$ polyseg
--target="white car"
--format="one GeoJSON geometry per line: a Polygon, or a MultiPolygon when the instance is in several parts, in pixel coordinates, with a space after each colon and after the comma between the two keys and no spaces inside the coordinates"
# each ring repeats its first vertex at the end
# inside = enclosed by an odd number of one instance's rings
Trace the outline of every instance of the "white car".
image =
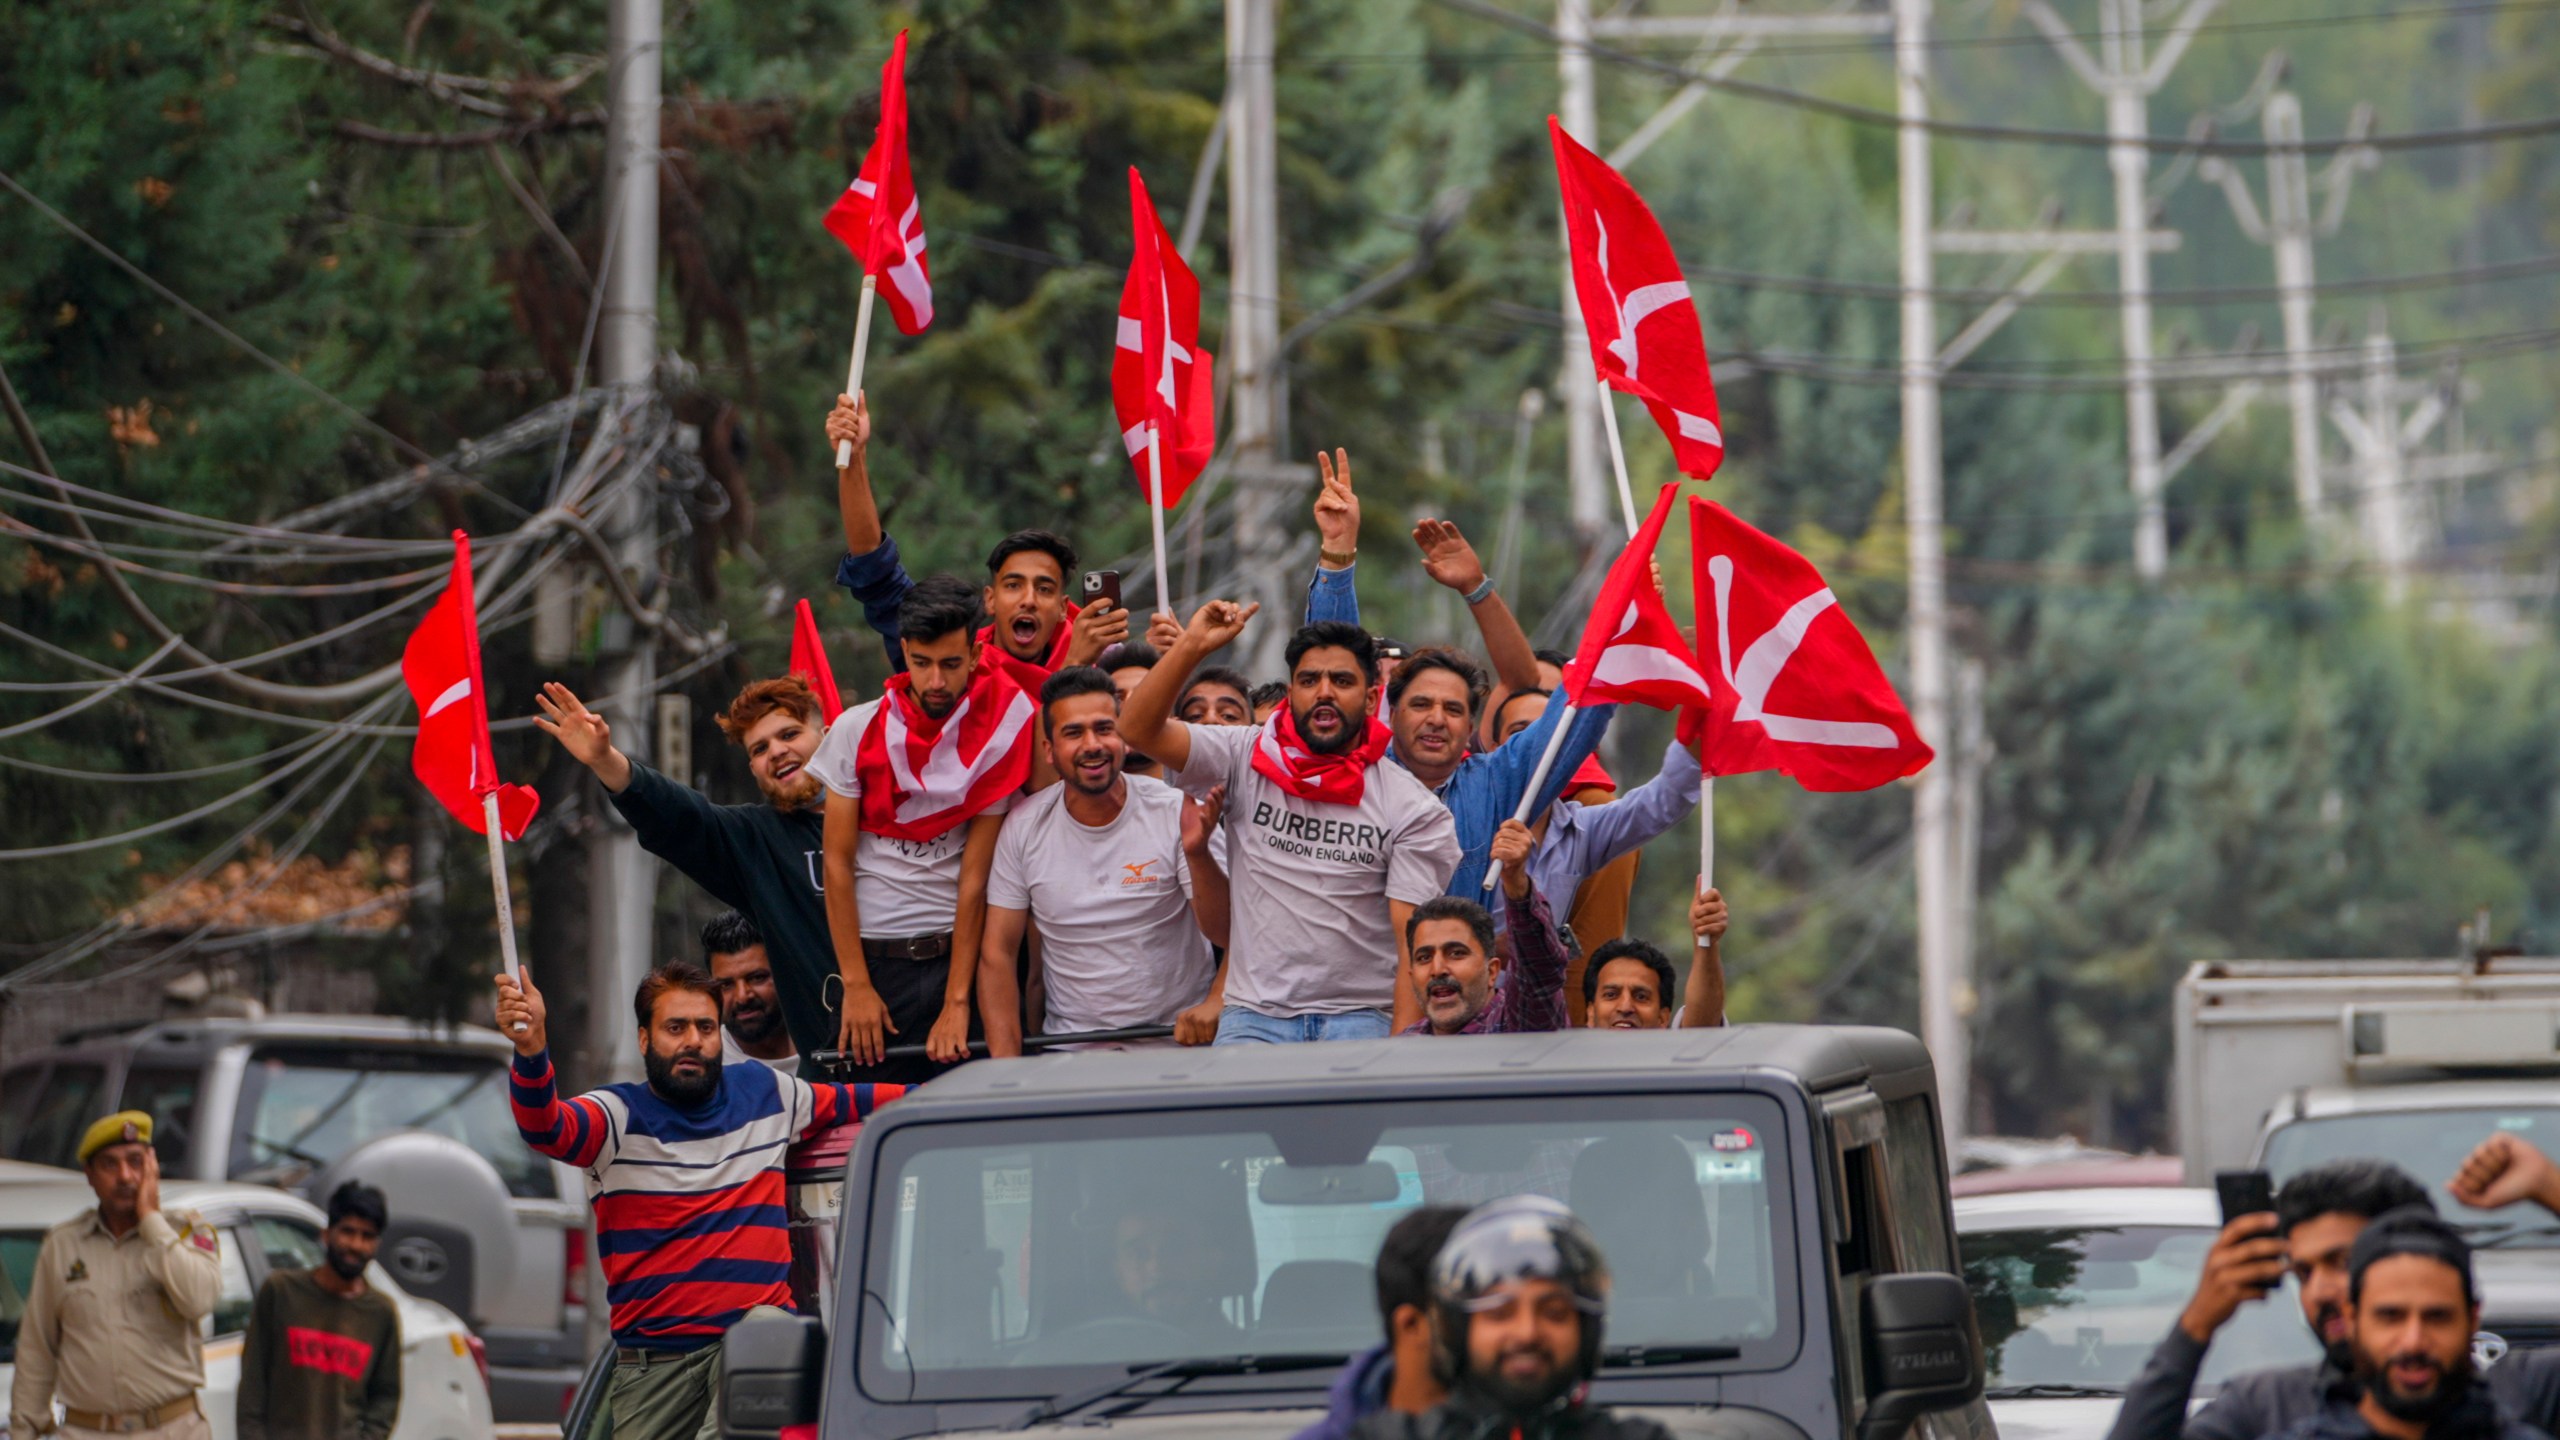
{"type": "MultiPolygon", "coordinates": [[[[2216,1194],[2202,1188],[2146,1187],[2039,1191],[1957,1197],[1953,1206],[1963,1271],[1974,1298],[1985,1353],[1987,1398],[2001,1440],[2101,1440],[2113,1423],[2123,1392],[2184,1311],[2221,1224],[2216,1194]]],[[[2321,1357],[2289,1280],[2266,1300],[2245,1306],[2214,1338],[2195,1391],[2200,1403],[2232,1375],[2263,1368],[2316,1363],[2321,1357]]]]}
{"type": "MultiPolygon", "coordinates": [[[[258,1285],[271,1269],[305,1268],[322,1261],[323,1212],[297,1197],[257,1185],[164,1181],[164,1205],[199,1212],[218,1232],[222,1278],[219,1298],[205,1325],[206,1386],[200,1394],[214,1440],[233,1440],[244,1331],[258,1285]]],[[[399,1307],[403,1396],[392,1440],[480,1440],[493,1432],[485,1362],[476,1337],[448,1308],[408,1295],[375,1263],[365,1278],[399,1307]]],[[[95,1203],[84,1177],[56,1168],[9,1164],[0,1180],[0,1394],[12,1380],[17,1330],[44,1232],[95,1203]]]]}

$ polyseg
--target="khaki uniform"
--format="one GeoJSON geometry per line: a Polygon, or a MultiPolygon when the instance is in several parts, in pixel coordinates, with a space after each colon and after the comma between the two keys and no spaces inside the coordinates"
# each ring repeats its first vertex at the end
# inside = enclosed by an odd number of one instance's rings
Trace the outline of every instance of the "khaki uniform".
{"type": "Polygon", "coordinates": [[[95,1208],[49,1230],[41,1246],[17,1341],[10,1405],[11,1434],[30,1438],[53,1429],[52,1403],[58,1399],[69,1413],[61,1433],[72,1440],[107,1434],[130,1440],[200,1440],[209,1432],[195,1399],[204,1381],[201,1323],[215,1305],[221,1281],[216,1232],[192,1211],[147,1213],[121,1240],[110,1234],[95,1208]]]}

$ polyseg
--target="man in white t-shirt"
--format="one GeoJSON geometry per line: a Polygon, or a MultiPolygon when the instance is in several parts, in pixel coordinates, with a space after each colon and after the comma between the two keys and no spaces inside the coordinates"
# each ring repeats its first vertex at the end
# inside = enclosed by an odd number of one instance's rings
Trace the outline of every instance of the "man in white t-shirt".
{"type": "Polygon", "coordinates": [[[1026,928],[1036,926],[1046,998],[1045,1034],[1060,1034],[1173,1023],[1186,1043],[1205,1044],[1216,1033],[1217,1009],[1205,1001],[1215,969],[1210,945],[1228,938],[1228,886],[1208,854],[1216,804],[1189,800],[1161,780],[1125,771],[1127,749],[1118,732],[1120,704],[1111,675],[1095,667],[1069,667],[1054,674],[1041,689],[1041,722],[1049,757],[1062,781],[1016,803],[1003,823],[989,880],[987,918],[977,971],[978,1010],[992,1055],[1019,1055],[1024,1022],[1015,962],[1026,928]]]}
{"type": "Polygon", "coordinates": [[[1169,717],[1195,666],[1240,634],[1257,607],[1217,600],[1202,608],[1125,704],[1119,727],[1126,743],[1162,760],[1175,782],[1190,792],[1226,786],[1224,824],[1232,902],[1231,945],[1215,994],[1221,1002],[1219,1044],[1384,1037],[1412,998],[1399,981],[1404,926],[1415,906],[1443,892],[1461,853],[1450,813],[1408,770],[1383,762],[1390,737],[1371,711],[1378,680],[1375,643],[1363,629],[1335,620],[1300,628],[1286,648],[1290,687],[1284,703],[1258,728],[1192,725],[1169,717]]]}
{"type": "Polygon", "coordinates": [[[915,1084],[965,1059],[973,1025],[971,994],[984,919],[985,888],[1004,809],[1029,776],[1034,703],[977,642],[978,591],[957,577],[934,576],[908,590],[898,613],[907,670],[890,677],[880,698],[845,711],[831,727],[807,767],[827,788],[823,837],[826,911],[840,979],[839,1042],[852,1064],[878,1066],[892,1037],[925,1042],[931,1060],[884,1069],[883,1078],[915,1084]]]}

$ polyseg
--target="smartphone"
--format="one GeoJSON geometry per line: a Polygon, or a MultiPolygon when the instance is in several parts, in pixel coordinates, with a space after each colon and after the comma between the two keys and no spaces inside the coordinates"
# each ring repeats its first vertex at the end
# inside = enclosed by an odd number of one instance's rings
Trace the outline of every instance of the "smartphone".
{"type": "Polygon", "coordinates": [[[1086,571],[1082,577],[1083,605],[1090,607],[1106,600],[1111,608],[1121,607],[1121,574],[1116,570],[1086,571]]]}
{"type": "Polygon", "coordinates": [[[2273,1212],[2275,1208],[2273,1180],[2265,1170],[2218,1172],[2214,1179],[2223,1222],[2227,1224],[2244,1215],[2273,1212]]]}

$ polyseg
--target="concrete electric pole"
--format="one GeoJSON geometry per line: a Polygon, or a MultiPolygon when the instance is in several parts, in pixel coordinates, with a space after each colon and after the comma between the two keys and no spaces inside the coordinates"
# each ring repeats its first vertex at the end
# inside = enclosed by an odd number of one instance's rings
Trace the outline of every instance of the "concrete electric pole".
{"type": "Polygon", "coordinates": [[[1260,601],[1264,614],[1247,633],[1237,662],[1253,675],[1281,673],[1285,643],[1305,604],[1287,565],[1296,528],[1281,513],[1302,488],[1304,468],[1284,464],[1286,389],[1280,354],[1280,279],[1275,106],[1273,70],[1279,0],[1227,0],[1229,265],[1231,297],[1223,358],[1233,386],[1227,424],[1235,485],[1236,561],[1244,593],[1235,598],[1260,601]]]}

